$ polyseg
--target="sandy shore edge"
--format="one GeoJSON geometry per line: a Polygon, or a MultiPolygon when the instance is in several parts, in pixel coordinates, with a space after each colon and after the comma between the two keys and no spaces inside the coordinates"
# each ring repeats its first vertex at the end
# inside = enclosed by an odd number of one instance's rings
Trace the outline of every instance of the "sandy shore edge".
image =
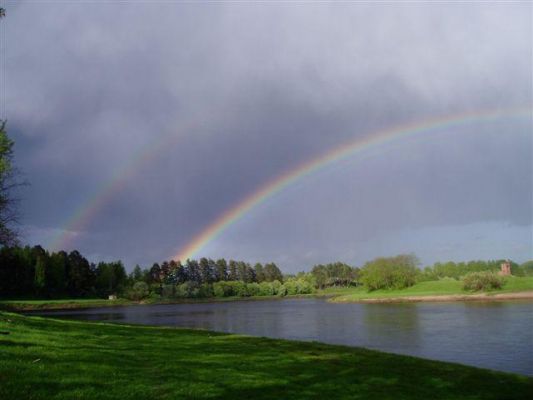
{"type": "Polygon", "coordinates": [[[342,297],[331,299],[330,301],[337,303],[389,303],[412,302],[439,302],[462,301],[493,301],[516,300],[533,300],[533,291],[527,291],[523,292],[494,294],[486,293],[466,295],[444,295],[422,296],[410,296],[385,298],[349,299],[342,299],[342,297]]]}

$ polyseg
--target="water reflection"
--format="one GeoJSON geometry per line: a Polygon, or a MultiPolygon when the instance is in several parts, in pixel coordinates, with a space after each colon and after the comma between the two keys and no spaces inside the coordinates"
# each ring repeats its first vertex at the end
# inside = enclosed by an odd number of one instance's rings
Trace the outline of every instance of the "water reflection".
{"type": "Polygon", "coordinates": [[[272,301],[211,303],[120,307],[39,313],[56,317],[197,328],[278,338],[319,341],[328,343],[360,346],[392,352],[461,363],[488,368],[533,375],[533,302],[475,302],[387,304],[331,304],[319,299],[286,299],[272,301]]]}

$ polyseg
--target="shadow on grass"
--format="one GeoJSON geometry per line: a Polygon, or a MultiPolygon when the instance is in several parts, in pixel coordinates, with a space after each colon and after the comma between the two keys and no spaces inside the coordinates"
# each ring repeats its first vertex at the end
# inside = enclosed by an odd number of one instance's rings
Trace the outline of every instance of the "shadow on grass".
{"type": "Polygon", "coordinates": [[[32,388],[32,399],[86,398],[91,399],[183,398],[208,399],[359,399],[528,399],[533,393],[533,379],[526,377],[369,350],[321,344],[239,336],[213,332],[136,326],[59,321],[10,315],[12,322],[7,324],[0,317],[0,329],[9,328],[13,333],[0,344],[5,359],[0,360],[0,399],[27,398],[28,388],[32,388]],[[42,359],[37,363],[29,362],[36,357],[42,359]]]}

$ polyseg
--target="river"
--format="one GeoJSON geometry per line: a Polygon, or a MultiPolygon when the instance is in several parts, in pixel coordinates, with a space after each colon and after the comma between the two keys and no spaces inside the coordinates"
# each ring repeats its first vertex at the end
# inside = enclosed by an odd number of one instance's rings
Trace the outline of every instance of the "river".
{"type": "Polygon", "coordinates": [[[533,376],[533,302],[519,301],[381,304],[339,304],[329,303],[322,299],[282,299],[276,300],[113,307],[63,311],[40,312],[39,314],[72,319],[195,328],[276,338],[319,341],[325,343],[364,347],[384,351],[458,363],[533,376]]]}

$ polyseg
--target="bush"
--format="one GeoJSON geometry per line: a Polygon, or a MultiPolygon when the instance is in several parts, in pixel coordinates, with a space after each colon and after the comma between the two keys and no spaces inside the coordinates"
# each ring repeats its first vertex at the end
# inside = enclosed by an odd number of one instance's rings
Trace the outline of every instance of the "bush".
{"type": "Polygon", "coordinates": [[[361,271],[360,281],[366,286],[369,291],[380,289],[402,289],[414,285],[419,271],[416,266],[418,262],[417,258],[413,255],[398,255],[398,256],[386,258],[378,258],[365,264],[361,271]]]}
{"type": "Polygon", "coordinates": [[[225,281],[218,281],[220,282],[216,282],[213,284],[213,288],[214,296],[217,297],[226,297],[230,296],[229,292],[231,289],[231,287],[227,285],[225,281]]]}
{"type": "Polygon", "coordinates": [[[216,297],[226,297],[237,296],[244,297],[249,295],[248,293],[247,286],[244,282],[238,281],[220,281],[213,284],[213,292],[216,297]]]}
{"type": "Polygon", "coordinates": [[[296,280],[295,280],[291,278],[286,281],[283,286],[285,287],[286,294],[289,295],[295,295],[299,293],[298,290],[298,286],[296,280]]]}
{"type": "Polygon", "coordinates": [[[148,285],[144,282],[136,282],[130,290],[126,293],[126,297],[131,300],[138,301],[146,298],[149,294],[149,289],[148,285]]]}
{"type": "Polygon", "coordinates": [[[286,296],[288,294],[287,289],[283,283],[277,290],[277,295],[281,297],[286,296]]]}
{"type": "Polygon", "coordinates": [[[213,286],[212,285],[207,283],[202,283],[198,289],[198,297],[203,298],[210,298],[214,296],[213,286]]]}
{"type": "Polygon", "coordinates": [[[254,282],[252,283],[247,284],[247,291],[249,296],[259,296],[260,294],[260,285],[257,283],[254,282]]]}
{"type": "Polygon", "coordinates": [[[175,286],[170,284],[166,284],[162,286],[162,290],[161,295],[163,298],[174,298],[176,290],[175,291],[175,286]]]}
{"type": "Polygon", "coordinates": [[[275,280],[271,282],[272,290],[273,294],[275,295],[279,295],[282,285],[281,281],[275,280]]]}
{"type": "Polygon", "coordinates": [[[275,290],[271,283],[272,282],[261,282],[259,285],[259,295],[262,296],[270,296],[275,295],[275,290]]]}
{"type": "Polygon", "coordinates": [[[195,298],[199,297],[200,291],[197,284],[194,283],[190,281],[188,281],[184,283],[176,286],[176,291],[175,293],[176,297],[181,298],[195,298]]]}
{"type": "Polygon", "coordinates": [[[307,280],[303,279],[289,278],[283,285],[284,289],[280,289],[286,293],[286,295],[290,295],[309,294],[315,291],[313,284],[307,280]]]}
{"type": "Polygon", "coordinates": [[[312,282],[303,279],[299,279],[296,281],[297,287],[297,293],[300,294],[310,294],[315,292],[315,288],[312,282]]]}
{"type": "Polygon", "coordinates": [[[473,272],[468,274],[464,276],[463,281],[463,289],[475,291],[497,289],[501,289],[505,283],[505,279],[493,272],[486,271],[484,272],[473,272]]]}

